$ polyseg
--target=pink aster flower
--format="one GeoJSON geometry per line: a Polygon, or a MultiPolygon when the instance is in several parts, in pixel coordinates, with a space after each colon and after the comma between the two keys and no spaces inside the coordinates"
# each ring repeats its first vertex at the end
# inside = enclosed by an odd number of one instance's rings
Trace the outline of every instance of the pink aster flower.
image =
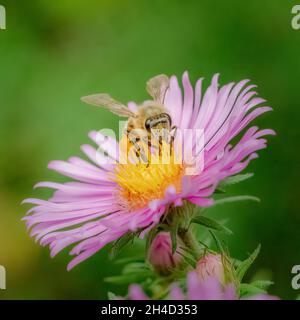
{"type": "MultiPolygon", "coordinates": [[[[233,284],[229,284],[223,287],[217,278],[213,277],[208,277],[204,280],[199,278],[196,272],[190,272],[187,277],[186,291],[182,290],[175,282],[171,287],[170,293],[168,297],[169,300],[239,300],[239,297],[237,296],[235,287],[233,284]]],[[[128,297],[132,300],[148,300],[149,298],[143,291],[139,285],[134,284],[129,287],[128,297]]],[[[247,300],[278,300],[278,297],[266,294],[260,294],[248,297],[247,296],[247,300]]]]}
{"type": "MultiPolygon", "coordinates": [[[[183,91],[174,75],[170,79],[170,85],[165,95],[163,103],[171,116],[172,122],[178,129],[201,129],[204,133],[204,145],[200,155],[203,159],[203,168],[197,175],[185,175],[184,164],[151,164],[147,165],[129,163],[126,165],[118,163],[117,151],[120,146],[114,138],[99,139],[100,133],[93,131],[88,135],[105,153],[98,155],[95,147],[84,144],[81,148],[90,161],[73,156],[66,161],[51,161],[48,167],[53,170],[74,180],[66,183],[44,182],[38,183],[35,187],[46,187],[56,190],[50,200],[28,199],[23,202],[34,204],[24,219],[33,236],[43,246],[49,245],[52,257],[65,248],[73,245],[70,254],[76,257],[68,264],[69,269],[96,253],[107,244],[116,240],[128,232],[139,231],[142,236],[155,225],[171,206],[182,206],[184,200],[200,206],[210,206],[213,202],[211,197],[220,181],[243,170],[251,160],[257,157],[257,151],[266,147],[266,140],[263,136],[274,133],[271,129],[261,130],[254,126],[248,129],[234,146],[230,144],[231,140],[244,130],[253,119],[272,109],[266,106],[260,106],[266,101],[256,96],[253,85],[249,85],[246,79],[235,84],[231,83],[218,88],[218,75],[214,76],[207,90],[202,92],[202,79],[198,80],[194,89],[191,84],[187,72],[182,76],[183,91]],[[106,164],[99,164],[99,157],[107,160],[106,164]]],[[[133,112],[137,107],[133,102],[127,105],[133,112]]]]}

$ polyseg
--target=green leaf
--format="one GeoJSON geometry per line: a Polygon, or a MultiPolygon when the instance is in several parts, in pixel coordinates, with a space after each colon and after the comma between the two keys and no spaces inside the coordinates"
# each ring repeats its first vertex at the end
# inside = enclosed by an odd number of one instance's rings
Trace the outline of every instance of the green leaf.
{"type": "Polygon", "coordinates": [[[224,232],[227,234],[232,234],[232,231],[227,228],[216,221],[210,218],[201,215],[197,215],[199,216],[194,217],[191,222],[194,223],[196,223],[204,226],[210,229],[213,229],[219,231],[224,232]]]}
{"type": "Polygon", "coordinates": [[[183,259],[186,263],[190,265],[194,268],[196,267],[197,261],[187,255],[183,254],[182,252],[178,252],[178,254],[180,254],[183,258],[183,259]]]}
{"type": "Polygon", "coordinates": [[[136,262],[144,262],[145,260],[145,258],[140,256],[141,257],[126,257],[118,259],[113,262],[116,264],[124,264],[136,262]]]}
{"type": "Polygon", "coordinates": [[[108,299],[111,300],[116,300],[117,299],[117,295],[111,292],[108,292],[108,299]]]}
{"type": "Polygon", "coordinates": [[[222,243],[215,234],[212,230],[209,230],[209,232],[212,236],[216,244],[218,250],[222,253],[226,253],[226,251],[222,243]]]}
{"type": "Polygon", "coordinates": [[[270,286],[274,284],[272,281],[266,280],[256,280],[258,281],[253,281],[251,284],[251,285],[256,287],[262,290],[268,291],[267,290],[270,286]]]}
{"type": "Polygon", "coordinates": [[[240,296],[242,297],[246,296],[250,296],[258,294],[262,294],[266,293],[266,291],[262,289],[252,285],[253,284],[248,284],[244,283],[240,285],[240,296]]]}
{"type": "Polygon", "coordinates": [[[224,194],[226,192],[223,188],[219,187],[217,187],[214,192],[216,194],[224,194]]]}
{"type": "Polygon", "coordinates": [[[209,245],[204,242],[200,240],[198,240],[199,244],[201,245],[206,249],[210,248],[209,247],[209,245]]]}
{"type": "Polygon", "coordinates": [[[175,220],[172,225],[171,228],[170,232],[171,232],[172,249],[172,253],[173,255],[176,251],[177,247],[177,237],[179,224],[178,219],[175,219],[175,220]]]}
{"type": "Polygon", "coordinates": [[[248,173],[244,174],[240,174],[233,176],[227,178],[223,180],[220,184],[218,188],[221,187],[222,190],[222,187],[227,186],[233,185],[248,179],[252,177],[253,177],[254,174],[252,173],[248,173]]]}
{"type": "Polygon", "coordinates": [[[240,281],[242,280],[245,274],[249,268],[255,260],[257,257],[260,251],[261,245],[259,244],[257,248],[254,251],[247,259],[242,262],[241,263],[236,270],[236,272],[237,276],[240,281]]]}
{"type": "Polygon", "coordinates": [[[241,196],[236,196],[228,197],[216,200],[215,201],[213,205],[213,206],[222,204],[227,203],[233,202],[246,201],[253,201],[260,202],[260,199],[258,197],[247,195],[239,195],[241,196]]]}
{"type": "Polygon", "coordinates": [[[184,252],[192,256],[194,255],[194,250],[191,249],[184,245],[183,246],[179,246],[179,250],[177,251],[181,250],[183,254],[183,252],[184,252]]]}
{"type": "Polygon", "coordinates": [[[134,239],[135,234],[131,232],[130,232],[128,233],[127,233],[116,241],[114,242],[112,247],[110,253],[111,258],[115,258],[119,253],[128,243],[134,239]]]}
{"type": "Polygon", "coordinates": [[[125,266],[122,272],[124,274],[134,273],[137,272],[137,273],[142,272],[149,270],[146,265],[145,263],[141,262],[134,262],[136,263],[131,263],[125,266]]]}
{"type": "Polygon", "coordinates": [[[110,282],[109,283],[121,285],[121,284],[125,284],[138,283],[145,280],[148,277],[152,275],[152,272],[150,271],[145,271],[141,272],[129,273],[125,274],[116,276],[107,277],[103,280],[106,282],[110,282]]]}
{"type": "Polygon", "coordinates": [[[268,280],[258,280],[253,282],[249,284],[244,283],[240,285],[240,296],[249,296],[258,294],[262,294],[267,293],[267,290],[269,286],[273,284],[273,282],[268,280]]]}

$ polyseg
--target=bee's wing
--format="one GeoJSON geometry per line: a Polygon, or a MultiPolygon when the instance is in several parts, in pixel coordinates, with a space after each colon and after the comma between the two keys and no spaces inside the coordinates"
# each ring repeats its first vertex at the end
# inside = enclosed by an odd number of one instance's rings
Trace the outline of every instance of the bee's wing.
{"type": "Polygon", "coordinates": [[[162,74],[152,78],[148,81],[146,85],[146,89],[149,94],[153,99],[153,100],[158,102],[163,105],[165,94],[169,86],[169,79],[167,75],[162,74]]]}
{"type": "Polygon", "coordinates": [[[131,111],[128,107],[121,103],[115,100],[107,94],[94,94],[92,95],[86,96],[81,98],[82,101],[88,104],[96,106],[103,107],[107,109],[113,113],[119,115],[119,116],[130,117],[136,117],[136,114],[131,111]]]}

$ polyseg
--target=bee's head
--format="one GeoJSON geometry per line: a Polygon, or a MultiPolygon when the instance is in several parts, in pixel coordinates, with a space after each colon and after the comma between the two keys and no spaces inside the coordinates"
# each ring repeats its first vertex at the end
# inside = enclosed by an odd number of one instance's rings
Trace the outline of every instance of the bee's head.
{"type": "Polygon", "coordinates": [[[159,130],[160,129],[165,129],[170,130],[171,128],[171,120],[170,116],[166,113],[161,113],[154,116],[148,117],[145,122],[145,127],[148,132],[150,132],[152,128],[153,129],[159,130]]]}

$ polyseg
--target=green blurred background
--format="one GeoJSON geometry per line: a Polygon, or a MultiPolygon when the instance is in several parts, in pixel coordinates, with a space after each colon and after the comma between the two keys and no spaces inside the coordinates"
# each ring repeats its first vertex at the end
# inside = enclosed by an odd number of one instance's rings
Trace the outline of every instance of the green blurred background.
{"type": "MultiPolygon", "coordinates": [[[[299,189],[300,173],[299,128],[300,32],[291,28],[291,8],[296,2],[283,0],[221,1],[204,0],[192,1],[99,1],[43,0],[37,1],[1,0],[7,11],[7,31],[0,30],[0,217],[0,263],[7,268],[7,291],[0,290],[0,299],[70,299],[105,298],[108,290],[124,293],[126,288],[105,284],[103,277],[118,274],[120,267],[109,260],[106,248],[71,271],[65,271],[69,256],[65,251],[54,259],[50,259],[48,248],[42,248],[29,238],[21,219],[27,209],[19,203],[26,197],[48,196],[47,191],[31,190],[37,181],[65,180],[46,168],[48,161],[55,159],[66,159],[72,155],[80,155],[79,145],[88,142],[87,134],[88,130],[109,127],[117,129],[117,117],[105,111],[84,105],[79,100],[80,96],[99,91],[108,92],[122,101],[146,99],[145,81],[152,76],[161,73],[181,75],[187,69],[193,82],[200,76],[206,76],[206,86],[215,72],[221,72],[221,83],[249,78],[259,86],[258,92],[274,107],[274,112],[263,116],[255,122],[261,126],[274,128],[279,135],[270,138],[269,148],[259,153],[261,157],[250,165],[247,171],[256,173],[252,179],[232,188],[232,194],[251,194],[262,198],[262,203],[245,203],[225,205],[212,213],[217,217],[230,219],[228,224],[235,234],[228,239],[233,256],[242,259],[261,242],[262,252],[247,278],[254,277],[255,273],[272,278],[275,282],[271,292],[285,298],[293,298],[300,293],[291,288],[291,267],[300,263],[300,196],[299,189]]],[[[135,254],[139,248],[125,251],[124,256],[135,254]]]]}

